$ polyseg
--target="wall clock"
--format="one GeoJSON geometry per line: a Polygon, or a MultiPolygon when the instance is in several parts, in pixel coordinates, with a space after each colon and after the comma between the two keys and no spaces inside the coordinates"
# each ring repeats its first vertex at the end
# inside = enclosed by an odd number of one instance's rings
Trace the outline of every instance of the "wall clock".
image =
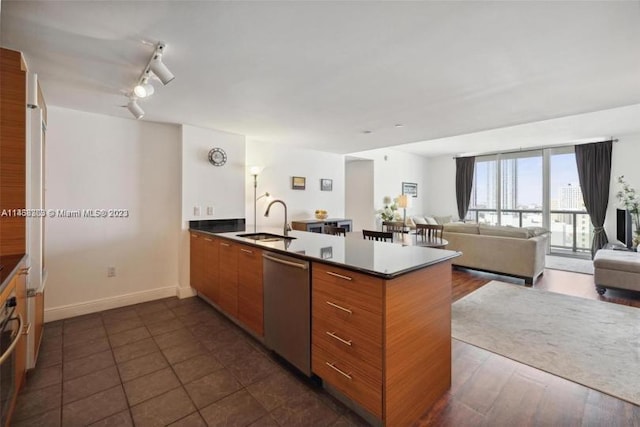
{"type": "Polygon", "coordinates": [[[226,163],[227,159],[227,156],[225,152],[222,148],[214,147],[216,148],[213,148],[209,151],[208,156],[209,162],[215,166],[222,166],[226,163]]]}

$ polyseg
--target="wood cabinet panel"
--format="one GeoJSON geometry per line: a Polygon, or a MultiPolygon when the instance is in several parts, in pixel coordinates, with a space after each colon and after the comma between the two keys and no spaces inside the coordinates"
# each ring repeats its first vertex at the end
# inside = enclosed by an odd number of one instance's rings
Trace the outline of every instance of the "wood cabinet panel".
{"type": "Polygon", "coordinates": [[[383,281],[384,280],[343,269],[326,266],[314,262],[312,276],[313,289],[320,291],[339,299],[346,304],[364,309],[373,313],[382,314],[382,309],[383,281]]]}
{"type": "Polygon", "coordinates": [[[219,285],[219,240],[212,237],[203,235],[203,244],[204,250],[203,265],[202,267],[204,271],[203,280],[202,293],[214,303],[219,304],[219,296],[220,292],[219,285]]]}
{"type": "Polygon", "coordinates": [[[219,306],[228,314],[234,317],[238,318],[238,258],[237,254],[238,250],[238,246],[227,241],[220,240],[219,243],[219,306]]]}
{"type": "Polygon", "coordinates": [[[238,319],[259,336],[264,336],[263,317],[263,270],[262,251],[253,247],[245,245],[239,245],[238,254],[238,319]]]}
{"type": "Polygon", "coordinates": [[[204,293],[205,259],[205,251],[204,238],[202,234],[191,232],[190,235],[190,286],[200,293],[204,293]]]}
{"type": "MultiPolygon", "coordinates": [[[[0,211],[7,209],[26,209],[26,75],[21,53],[1,48],[0,50],[0,154],[0,211]]],[[[26,217],[5,216],[0,218],[0,255],[25,254],[26,217]]]]}
{"type": "Polygon", "coordinates": [[[380,378],[373,378],[362,371],[362,364],[353,364],[328,352],[321,347],[314,344],[312,347],[312,371],[318,375],[337,389],[358,403],[378,417],[382,419],[382,384],[380,378]]]}

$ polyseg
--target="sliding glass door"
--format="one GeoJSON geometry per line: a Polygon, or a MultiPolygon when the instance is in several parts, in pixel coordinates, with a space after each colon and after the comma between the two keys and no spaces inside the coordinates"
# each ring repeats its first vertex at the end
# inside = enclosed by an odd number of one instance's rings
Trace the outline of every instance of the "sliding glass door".
{"type": "Polygon", "coordinates": [[[592,228],[589,218],[584,208],[577,172],[573,147],[566,147],[477,157],[469,212],[466,219],[480,223],[521,227],[534,226],[551,229],[550,252],[571,255],[589,255],[592,228]]]}

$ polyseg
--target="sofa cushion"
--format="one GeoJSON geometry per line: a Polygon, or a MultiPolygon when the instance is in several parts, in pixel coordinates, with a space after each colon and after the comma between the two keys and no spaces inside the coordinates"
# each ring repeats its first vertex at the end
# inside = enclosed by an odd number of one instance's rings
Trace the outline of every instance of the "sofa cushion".
{"type": "Polygon", "coordinates": [[[599,269],[618,270],[627,272],[640,273],[640,253],[629,251],[621,251],[600,249],[602,250],[598,250],[594,258],[594,268],[599,269]]]}
{"type": "Polygon", "coordinates": [[[450,223],[444,225],[444,231],[447,232],[459,233],[472,234],[479,234],[479,227],[477,223],[450,223]]]}
{"type": "Polygon", "coordinates": [[[534,237],[550,233],[549,230],[546,229],[542,227],[530,226],[526,227],[524,227],[528,232],[529,238],[534,237]]]}
{"type": "Polygon", "coordinates": [[[526,239],[530,237],[527,229],[509,226],[497,226],[481,224],[479,226],[479,235],[485,235],[503,237],[517,238],[526,239]]]}
{"type": "Polygon", "coordinates": [[[438,224],[440,225],[450,223],[452,220],[452,216],[450,215],[446,216],[435,216],[433,217],[437,223],[438,224]]]}

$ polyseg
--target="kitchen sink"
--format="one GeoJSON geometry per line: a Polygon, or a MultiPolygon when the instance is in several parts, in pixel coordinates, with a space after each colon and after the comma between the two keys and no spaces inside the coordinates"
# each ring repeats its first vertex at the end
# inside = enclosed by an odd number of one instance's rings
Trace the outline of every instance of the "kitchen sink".
{"type": "Polygon", "coordinates": [[[247,234],[238,234],[237,237],[241,237],[251,239],[256,241],[265,242],[273,242],[289,240],[295,239],[295,237],[284,236],[268,233],[249,233],[247,234]]]}

